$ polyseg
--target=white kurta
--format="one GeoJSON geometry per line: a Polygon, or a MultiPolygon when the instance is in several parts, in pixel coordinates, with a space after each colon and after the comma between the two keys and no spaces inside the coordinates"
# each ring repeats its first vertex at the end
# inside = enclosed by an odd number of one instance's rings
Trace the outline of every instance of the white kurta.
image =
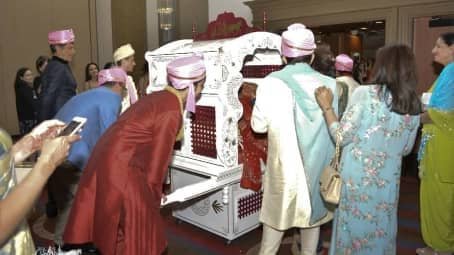
{"type": "Polygon", "coordinates": [[[125,85],[128,91],[127,96],[123,97],[122,103],[121,112],[122,113],[127,110],[130,106],[131,105],[138,99],[138,95],[136,87],[134,81],[132,77],[128,75],[127,77],[127,81],[125,85]]]}
{"type": "MultiPolygon", "coordinates": [[[[292,227],[308,227],[310,218],[311,208],[309,194],[302,159],[299,151],[296,133],[294,123],[294,99],[291,91],[285,83],[279,79],[271,77],[267,77],[259,85],[256,94],[257,96],[252,115],[251,124],[254,131],[260,133],[268,132],[268,148],[267,169],[264,175],[263,181],[264,193],[260,217],[260,221],[270,226],[279,230],[285,230],[292,227]]],[[[294,77],[298,81],[298,74],[294,77]]]]}

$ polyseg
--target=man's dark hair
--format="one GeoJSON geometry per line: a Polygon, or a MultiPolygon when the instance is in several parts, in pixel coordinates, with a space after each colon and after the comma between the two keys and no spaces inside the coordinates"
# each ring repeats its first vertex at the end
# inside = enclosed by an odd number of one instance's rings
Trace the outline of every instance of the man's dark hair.
{"type": "Polygon", "coordinates": [[[112,67],[116,66],[114,62],[106,62],[103,67],[103,69],[110,69],[112,67]]]}
{"type": "Polygon", "coordinates": [[[306,56],[294,57],[296,58],[286,57],[288,64],[293,65],[291,64],[304,63],[310,64],[311,58],[312,60],[312,55],[304,55],[306,56]]]}
{"type": "Polygon", "coordinates": [[[101,86],[111,88],[114,86],[116,86],[114,85],[118,82],[111,81],[110,82],[106,82],[100,85],[101,86]]]}
{"type": "Polygon", "coordinates": [[[314,60],[312,64],[312,68],[317,71],[325,75],[335,78],[336,74],[335,67],[335,62],[333,54],[332,54],[330,46],[327,44],[321,44],[317,46],[317,47],[314,51],[314,56],[315,54],[314,60]]]}
{"type": "Polygon", "coordinates": [[[55,54],[56,52],[56,46],[63,48],[66,44],[56,44],[54,45],[49,45],[50,49],[52,54],[55,54]]]}

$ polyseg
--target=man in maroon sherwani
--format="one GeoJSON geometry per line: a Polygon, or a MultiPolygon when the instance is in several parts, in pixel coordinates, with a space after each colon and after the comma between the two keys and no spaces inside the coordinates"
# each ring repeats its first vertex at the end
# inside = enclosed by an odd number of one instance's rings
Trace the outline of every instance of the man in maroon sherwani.
{"type": "Polygon", "coordinates": [[[64,241],[69,244],[93,243],[102,255],[125,254],[133,255],[146,254],[159,255],[164,251],[167,245],[163,223],[159,212],[162,194],[162,186],[172,155],[174,142],[182,137],[182,123],[183,112],[182,105],[186,102],[186,110],[195,112],[195,100],[203,88],[206,73],[203,61],[200,57],[193,56],[173,60],[167,67],[168,79],[171,85],[164,90],[147,95],[129,108],[105,133],[99,140],[96,145],[81,178],[78,190],[65,232],[64,241]]]}

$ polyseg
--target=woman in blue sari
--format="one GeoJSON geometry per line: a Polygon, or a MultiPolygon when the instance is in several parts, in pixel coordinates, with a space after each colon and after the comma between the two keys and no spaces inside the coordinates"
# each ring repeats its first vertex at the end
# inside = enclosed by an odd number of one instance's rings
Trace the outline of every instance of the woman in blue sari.
{"type": "Polygon", "coordinates": [[[417,84],[415,62],[412,51],[407,45],[390,45],[379,49],[377,53],[376,62],[372,72],[372,81],[374,85],[362,86],[355,90],[342,118],[339,122],[331,106],[332,98],[332,93],[329,89],[322,87],[316,90],[315,95],[330,129],[331,136],[340,138],[343,148],[339,169],[342,179],[342,187],[340,201],[334,217],[330,251],[331,255],[338,254],[391,255],[396,254],[397,214],[402,156],[409,153],[412,149],[419,124],[419,116],[421,105],[416,94],[415,89],[417,84]]]}

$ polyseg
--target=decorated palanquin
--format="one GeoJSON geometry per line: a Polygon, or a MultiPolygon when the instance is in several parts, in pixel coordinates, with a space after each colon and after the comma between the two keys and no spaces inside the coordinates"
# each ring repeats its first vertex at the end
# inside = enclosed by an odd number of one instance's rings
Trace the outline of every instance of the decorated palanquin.
{"type": "MultiPolygon", "coordinates": [[[[282,66],[280,55],[280,36],[266,32],[253,32],[235,38],[204,41],[184,40],[174,41],[146,54],[150,72],[150,82],[149,93],[163,89],[167,84],[166,65],[172,60],[179,57],[196,54],[204,57],[206,68],[206,83],[196,106],[196,114],[185,114],[184,123],[184,138],[174,151],[174,156],[170,167],[171,191],[163,205],[175,202],[183,202],[174,205],[173,216],[180,220],[190,223],[223,237],[230,241],[254,229],[260,225],[258,218],[262,193],[260,187],[244,183],[248,188],[239,187],[247,155],[241,151],[253,146],[256,153],[249,155],[255,167],[263,166],[266,156],[266,140],[262,137],[257,137],[262,142],[250,144],[252,132],[240,131],[250,129],[249,121],[242,119],[243,111],[248,111],[249,119],[254,97],[255,84],[260,84],[260,80],[272,71],[280,70],[282,66]],[[247,134],[247,137],[242,137],[240,133],[247,134]]],[[[260,179],[260,173],[256,178],[260,179]]]]}

